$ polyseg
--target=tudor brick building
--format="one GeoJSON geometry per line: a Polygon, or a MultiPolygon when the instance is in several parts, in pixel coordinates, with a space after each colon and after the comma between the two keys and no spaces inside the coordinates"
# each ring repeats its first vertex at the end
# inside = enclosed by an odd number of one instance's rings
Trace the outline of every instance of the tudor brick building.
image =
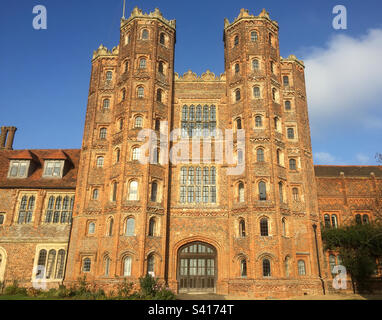
{"type": "Polygon", "coordinates": [[[0,208],[0,280],[18,279],[26,285],[44,274],[52,285],[62,282],[69,285],[82,276],[102,287],[110,288],[125,277],[133,282],[149,272],[164,281],[177,292],[203,291],[257,297],[320,294],[331,278],[329,267],[340,262],[335,253],[323,252],[320,231],[321,224],[336,226],[354,221],[365,224],[381,217],[382,167],[342,167],[313,165],[303,62],[293,56],[282,58],[279,51],[278,25],[264,9],[257,17],[243,9],[233,22],[224,21],[225,74],[218,76],[209,71],[199,76],[190,71],[181,76],[174,72],[174,56],[176,36],[175,20],[166,20],[158,10],[146,15],[136,7],[129,18],[121,20],[120,44],[110,51],[102,46],[94,52],[82,150],[11,150],[15,128],[2,128],[0,153],[0,208]],[[170,149],[175,151],[179,161],[167,161],[170,149]],[[148,135],[158,137],[147,149],[148,135]],[[231,138],[232,150],[224,143],[231,138]],[[225,161],[232,153],[234,162],[225,161]],[[144,164],[140,160],[146,157],[151,161],[144,164]]]}

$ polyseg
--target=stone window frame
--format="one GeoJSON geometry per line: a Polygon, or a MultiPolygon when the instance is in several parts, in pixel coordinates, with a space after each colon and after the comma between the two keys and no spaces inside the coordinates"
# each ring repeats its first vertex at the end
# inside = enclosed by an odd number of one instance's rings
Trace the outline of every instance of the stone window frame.
{"type": "Polygon", "coordinates": [[[97,228],[97,224],[95,219],[90,219],[86,221],[86,223],[85,228],[86,226],[85,233],[86,237],[94,237],[96,236],[97,228]],[[90,225],[93,224],[94,224],[94,231],[92,232],[90,232],[90,225]]]}
{"type": "Polygon", "coordinates": [[[251,29],[248,34],[249,34],[249,37],[250,43],[258,43],[260,40],[260,31],[257,29],[251,29]],[[255,32],[256,34],[256,38],[257,39],[253,40],[253,36],[252,33],[255,32]]]}
{"type": "Polygon", "coordinates": [[[51,225],[52,224],[59,225],[63,225],[70,224],[71,222],[73,211],[74,209],[75,193],[48,192],[45,197],[43,208],[43,214],[42,223],[51,225]],[[67,212],[67,222],[62,222],[62,212],[67,212]],[[61,203],[59,209],[56,209],[56,205],[58,197],[61,197],[61,203]],[[59,212],[59,222],[53,222],[55,218],[55,212],[59,212]],[[47,221],[48,217],[48,211],[52,210],[51,217],[49,222],[47,221]],[[64,208],[64,203],[66,197],[69,201],[67,204],[67,209],[64,208]],[[52,196],[54,198],[51,210],[49,207],[52,196]]]}
{"type": "Polygon", "coordinates": [[[9,164],[9,168],[7,177],[10,179],[20,179],[27,178],[28,176],[30,165],[30,160],[21,159],[19,160],[10,160],[9,164]],[[23,175],[20,175],[20,166],[24,164],[25,166],[25,170],[23,175]],[[16,164],[17,166],[17,171],[15,176],[10,175],[15,167],[16,164]]]}
{"type": "Polygon", "coordinates": [[[185,139],[195,137],[199,137],[203,139],[217,136],[217,131],[218,117],[217,108],[215,103],[207,104],[198,102],[189,104],[185,103],[181,108],[180,125],[182,138],[185,139]]]}
{"type": "Polygon", "coordinates": [[[19,221],[20,210],[21,208],[21,203],[25,195],[27,198],[27,202],[25,211],[26,215],[28,211],[29,202],[32,196],[33,198],[34,196],[34,204],[33,208],[31,212],[31,220],[28,222],[24,222],[21,224],[33,224],[35,220],[36,202],[37,204],[38,197],[37,190],[36,192],[33,191],[29,192],[20,192],[17,201],[16,208],[16,214],[14,215],[14,219],[13,223],[19,225],[18,221],[19,221]]]}
{"type": "Polygon", "coordinates": [[[50,178],[55,178],[59,179],[63,177],[63,173],[65,164],[65,160],[51,159],[47,159],[45,160],[44,161],[44,165],[42,177],[52,179],[50,178]],[[47,174],[47,170],[49,165],[50,165],[53,164],[52,174],[47,174]],[[59,173],[57,174],[55,174],[55,170],[56,170],[58,166],[55,165],[59,164],[59,173]]]}

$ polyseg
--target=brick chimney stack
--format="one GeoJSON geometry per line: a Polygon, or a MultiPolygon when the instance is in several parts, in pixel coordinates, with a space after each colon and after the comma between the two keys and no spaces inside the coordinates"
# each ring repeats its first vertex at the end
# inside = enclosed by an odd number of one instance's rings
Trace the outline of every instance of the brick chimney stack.
{"type": "Polygon", "coordinates": [[[1,127],[0,138],[0,149],[12,150],[13,148],[13,146],[14,136],[17,129],[16,127],[7,127],[3,126],[1,127]]]}

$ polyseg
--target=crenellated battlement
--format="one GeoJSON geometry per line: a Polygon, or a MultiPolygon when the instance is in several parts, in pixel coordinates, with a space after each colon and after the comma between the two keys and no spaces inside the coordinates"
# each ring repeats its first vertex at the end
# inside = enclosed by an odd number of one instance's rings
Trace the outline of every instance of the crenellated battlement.
{"type": "Polygon", "coordinates": [[[144,18],[151,19],[155,18],[158,19],[170,27],[174,29],[176,28],[176,20],[168,20],[166,19],[158,8],[155,8],[154,12],[147,13],[143,13],[143,11],[137,7],[135,7],[131,13],[130,17],[126,19],[121,18],[121,27],[128,23],[132,20],[136,18],[144,18]]]}
{"type": "Polygon", "coordinates": [[[210,81],[222,82],[226,81],[226,77],[225,73],[223,73],[219,76],[217,76],[212,72],[209,69],[200,76],[190,70],[187,71],[187,72],[182,75],[184,76],[179,76],[179,74],[175,72],[175,81],[182,81],[186,82],[195,81],[195,82],[210,81]]]}
{"type": "Polygon", "coordinates": [[[112,51],[107,48],[102,44],[101,44],[99,48],[93,52],[93,56],[92,60],[96,59],[97,57],[104,56],[118,56],[119,52],[119,46],[113,47],[112,51]]]}
{"type": "Polygon", "coordinates": [[[249,10],[242,8],[239,13],[238,17],[236,17],[232,23],[230,23],[228,18],[224,18],[224,29],[226,29],[234,25],[238,22],[242,20],[249,19],[264,19],[268,20],[272,23],[278,28],[278,22],[270,19],[270,15],[264,8],[258,16],[249,13],[249,10]]]}
{"type": "Polygon", "coordinates": [[[303,61],[298,59],[295,55],[292,54],[287,57],[289,58],[285,58],[281,57],[280,58],[281,63],[286,62],[295,62],[299,64],[303,67],[305,68],[304,62],[303,61]]]}

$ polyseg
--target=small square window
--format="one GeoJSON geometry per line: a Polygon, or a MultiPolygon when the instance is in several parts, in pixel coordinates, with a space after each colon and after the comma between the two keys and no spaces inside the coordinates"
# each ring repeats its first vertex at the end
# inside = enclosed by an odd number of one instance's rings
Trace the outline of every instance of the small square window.
{"type": "Polygon", "coordinates": [[[10,165],[8,177],[11,178],[26,178],[27,176],[28,171],[30,162],[29,160],[20,161],[12,160],[10,163],[10,165]]]}
{"type": "Polygon", "coordinates": [[[54,177],[61,178],[62,176],[63,171],[64,161],[60,160],[55,160],[51,161],[45,161],[45,164],[44,177],[54,177]]]}

